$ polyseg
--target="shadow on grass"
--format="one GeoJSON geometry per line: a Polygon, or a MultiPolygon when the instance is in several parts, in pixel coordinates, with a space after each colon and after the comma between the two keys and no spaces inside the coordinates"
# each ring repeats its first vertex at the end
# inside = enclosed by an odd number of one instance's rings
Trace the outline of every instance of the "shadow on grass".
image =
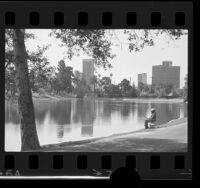
{"type": "Polygon", "coordinates": [[[143,138],[117,138],[112,140],[106,141],[104,140],[91,142],[89,143],[85,143],[73,145],[51,145],[47,147],[43,147],[41,151],[57,151],[78,152],[187,152],[187,143],[182,143],[175,141],[177,140],[163,139],[143,138]]]}

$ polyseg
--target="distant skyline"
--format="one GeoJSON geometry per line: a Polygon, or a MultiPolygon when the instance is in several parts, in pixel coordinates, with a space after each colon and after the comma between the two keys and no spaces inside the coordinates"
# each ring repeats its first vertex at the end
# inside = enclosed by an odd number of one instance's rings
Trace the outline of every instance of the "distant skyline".
{"type": "Polygon", "coordinates": [[[137,87],[140,83],[147,84],[147,73],[142,73],[138,74],[138,80],[137,87]]]}
{"type": "MultiPolygon", "coordinates": [[[[112,72],[112,82],[116,84],[120,82],[125,78],[134,82],[137,86],[138,78],[138,74],[143,73],[147,73],[147,83],[151,85],[152,69],[152,65],[161,65],[163,61],[172,61],[174,66],[180,66],[180,87],[183,87],[185,82],[184,80],[185,76],[188,72],[188,35],[184,35],[180,39],[173,42],[167,40],[161,36],[155,39],[155,45],[150,47],[146,47],[139,52],[129,52],[127,48],[126,42],[124,37],[123,30],[115,30],[118,40],[122,41],[123,45],[113,46],[111,51],[116,54],[116,57],[110,61],[113,67],[114,68],[109,69],[106,71],[101,68],[97,68],[97,74],[101,74],[101,76],[109,76],[112,72]]],[[[49,37],[50,29],[27,29],[27,32],[35,33],[36,39],[29,39],[26,43],[26,48],[31,51],[35,50],[37,46],[40,46],[49,44],[51,45],[44,55],[47,57],[51,65],[57,66],[59,61],[65,57],[66,57],[66,47],[60,47],[59,44],[61,44],[59,40],[53,37],[49,37]]],[[[66,66],[72,66],[74,70],[82,71],[82,63],[83,59],[93,59],[87,55],[82,53],[79,57],[73,57],[71,61],[66,58],[65,59],[66,66]]]]}

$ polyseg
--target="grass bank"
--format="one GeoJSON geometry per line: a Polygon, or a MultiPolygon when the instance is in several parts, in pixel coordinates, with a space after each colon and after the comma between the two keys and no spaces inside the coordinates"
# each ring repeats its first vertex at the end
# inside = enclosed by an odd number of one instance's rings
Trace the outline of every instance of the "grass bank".
{"type": "Polygon", "coordinates": [[[47,151],[53,152],[51,151],[74,152],[183,152],[187,151],[187,118],[182,118],[180,119],[174,120],[162,125],[156,129],[143,129],[129,133],[119,134],[109,136],[100,138],[84,140],[83,141],[67,142],[59,144],[54,144],[42,146],[42,151],[47,151]]]}

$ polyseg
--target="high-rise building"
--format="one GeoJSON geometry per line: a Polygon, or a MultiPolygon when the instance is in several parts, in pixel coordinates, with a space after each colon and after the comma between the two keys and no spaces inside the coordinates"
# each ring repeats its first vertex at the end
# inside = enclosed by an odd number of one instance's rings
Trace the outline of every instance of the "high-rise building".
{"type": "Polygon", "coordinates": [[[152,67],[152,85],[157,86],[163,85],[167,85],[169,84],[173,85],[174,89],[180,88],[180,66],[172,66],[172,62],[170,61],[164,61],[163,60],[162,65],[157,65],[152,67]]]}
{"type": "Polygon", "coordinates": [[[147,73],[140,73],[142,74],[138,74],[138,86],[139,84],[140,83],[147,84],[147,73]]]}
{"type": "Polygon", "coordinates": [[[94,76],[94,59],[83,59],[83,76],[86,82],[86,84],[90,86],[92,90],[93,86],[93,84],[92,86],[91,81],[94,76]]]}

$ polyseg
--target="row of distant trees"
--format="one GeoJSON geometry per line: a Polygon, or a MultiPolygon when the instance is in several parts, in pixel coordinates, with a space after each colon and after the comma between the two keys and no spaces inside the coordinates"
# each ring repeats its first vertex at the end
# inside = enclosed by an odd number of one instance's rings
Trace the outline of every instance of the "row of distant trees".
{"type": "MultiPolygon", "coordinates": [[[[86,95],[91,95],[92,93],[96,96],[101,97],[163,97],[171,95],[175,97],[185,97],[187,94],[187,88],[178,91],[174,89],[173,84],[160,85],[155,87],[155,86],[148,85],[140,82],[137,88],[134,83],[131,86],[130,80],[124,79],[118,84],[112,84],[112,73],[108,76],[101,77],[100,73],[96,76],[95,74],[91,79],[89,85],[87,84],[82,75],[80,71],[73,71],[73,67],[67,66],[64,60],[59,61],[57,67],[50,66],[48,61],[42,55],[47,48],[39,49],[39,51],[35,54],[33,54],[38,57],[35,61],[40,63],[34,63],[34,66],[30,66],[29,74],[30,82],[31,87],[32,91],[40,93],[47,93],[53,95],[74,95],[80,98],[84,97],[86,95]],[[91,85],[93,88],[92,90],[91,85]]],[[[8,66],[6,69],[6,92],[7,96],[14,97],[17,93],[17,87],[15,82],[16,78],[16,75],[14,66],[8,66]]],[[[34,55],[31,60],[34,61],[34,55]]]]}
{"type": "Polygon", "coordinates": [[[175,89],[173,85],[174,84],[169,84],[163,85],[165,84],[160,84],[159,86],[143,84],[144,83],[140,82],[137,88],[134,83],[131,85],[130,81],[126,79],[124,79],[118,84],[112,84],[111,79],[110,77],[104,77],[101,79],[97,80],[96,84],[97,84],[96,88],[94,92],[100,97],[134,97],[132,98],[139,97],[148,97],[153,98],[153,97],[157,98],[161,98],[170,96],[175,97],[185,97],[187,94],[187,88],[179,89],[175,89]]]}

